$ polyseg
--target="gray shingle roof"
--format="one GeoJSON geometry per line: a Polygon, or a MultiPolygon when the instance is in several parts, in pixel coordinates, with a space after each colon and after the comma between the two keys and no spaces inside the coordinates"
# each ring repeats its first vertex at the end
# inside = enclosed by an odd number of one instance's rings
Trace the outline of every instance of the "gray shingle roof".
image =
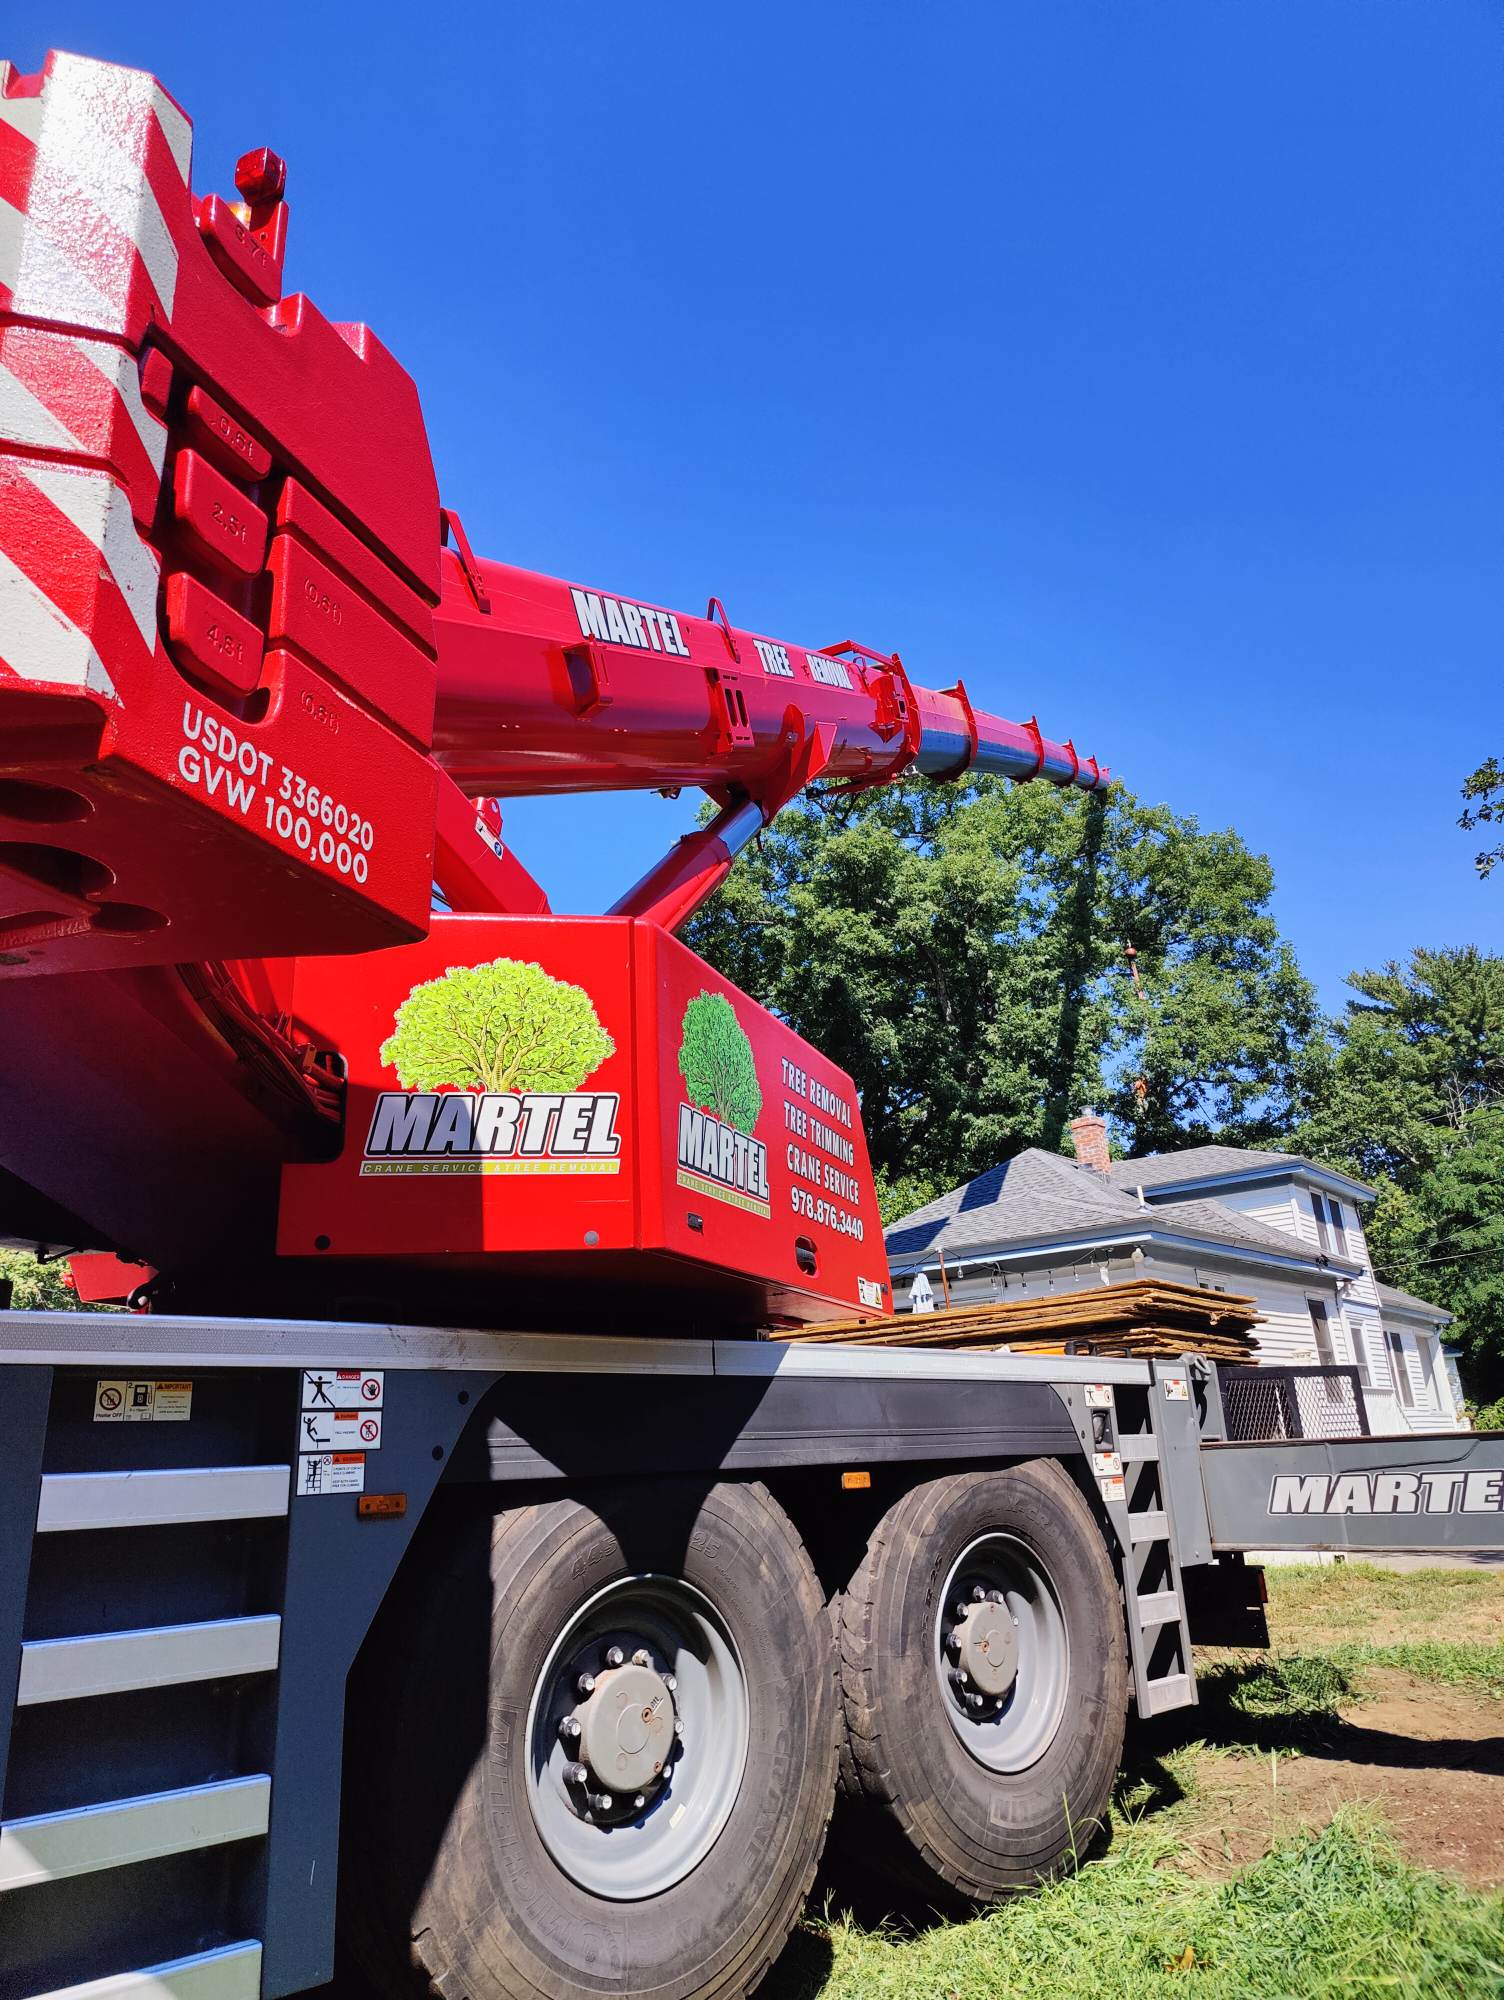
{"type": "Polygon", "coordinates": [[[1356,1186],[1365,1186],[1353,1176],[1329,1168],[1305,1156],[1276,1151],[1205,1144],[1170,1153],[1156,1154],[1114,1162],[1109,1174],[1115,1186],[1131,1190],[1141,1185],[1148,1191],[1216,1178],[1228,1178],[1284,1167],[1294,1170],[1304,1169],[1318,1173],[1337,1173],[1337,1177],[1356,1186]]]}
{"type": "Polygon", "coordinates": [[[1419,1314],[1437,1321],[1450,1322],[1454,1316],[1442,1308],[1398,1288],[1377,1282],[1376,1289],[1381,1308],[1387,1307],[1419,1314]]]}
{"type": "Polygon", "coordinates": [[[1133,1196],[1100,1175],[1056,1154],[1030,1149],[893,1223],[884,1234],[889,1258],[909,1258],[933,1252],[998,1251],[1046,1239],[1107,1234],[1130,1238],[1146,1232],[1173,1234],[1248,1254],[1265,1253],[1316,1265],[1318,1259],[1297,1240],[1210,1200],[1191,1200],[1146,1213],[1133,1196]]]}

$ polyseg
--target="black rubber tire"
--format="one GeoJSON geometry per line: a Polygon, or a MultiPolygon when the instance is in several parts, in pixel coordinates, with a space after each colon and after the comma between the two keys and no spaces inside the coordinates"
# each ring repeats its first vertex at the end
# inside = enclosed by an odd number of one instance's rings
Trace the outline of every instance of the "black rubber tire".
{"type": "Polygon", "coordinates": [[[840,1644],[845,1739],[840,1762],[843,1809],[842,1837],[901,1890],[946,1908],[992,1902],[1067,1870],[1085,1855],[1101,1828],[1121,1759],[1129,1681],[1120,1593],[1102,1533],[1071,1477],[1052,1460],[1032,1460],[1008,1468],[946,1475],[909,1490],[879,1522],[841,1603],[840,1644]],[[1069,1644],[1068,1686],[1060,1726],[1038,1761],[1017,1774],[993,1773],[970,1755],[949,1723],[931,1652],[940,1596],[955,1560],[978,1535],[1009,1532],[1038,1554],[1056,1586],[1069,1644]]]}
{"type": "Polygon", "coordinates": [[[752,1991],[782,1947],[812,1886],[832,1808],[838,1708],[834,1645],[824,1597],[798,1533],[762,1485],[662,1482],[575,1499],[559,1498],[472,1523],[403,1609],[397,1643],[379,1643],[352,1700],[351,1731],[359,1742],[364,1716],[383,1752],[348,1763],[343,1935],[368,1976],[388,1992],[428,1992],[445,2000],[581,2000],[612,1993],[674,2000],[733,2000],[752,1991]],[[548,1651],[578,1607],[616,1577],[649,1571],[685,1577],[713,1601],[733,1633],[747,1681],[750,1731],[745,1774],[725,1828],[701,1863],[665,1892],[631,1903],[595,1897],[565,1875],[546,1851],[534,1822],[524,1775],[528,1705],[548,1651]],[[480,1683],[460,1657],[467,1618],[485,1649],[480,1683]],[[416,1977],[391,1977],[405,1958],[416,1977]]]}

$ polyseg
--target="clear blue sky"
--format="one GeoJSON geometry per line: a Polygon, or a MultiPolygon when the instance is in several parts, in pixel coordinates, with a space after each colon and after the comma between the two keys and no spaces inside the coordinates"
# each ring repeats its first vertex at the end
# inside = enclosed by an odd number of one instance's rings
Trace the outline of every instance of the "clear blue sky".
{"type": "MultiPolygon", "coordinates": [[[[696,610],[714,590],[741,622],[811,645],[854,634],[1008,715],[1028,714],[1111,763],[1140,793],[1237,830],[1276,864],[1279,918],[1330,1005],[1347,970],[1432,942],[1504,946],[1504,880],[1479,885],[1457,817],[1459,780],[1489,751],[1503,753],[1504,16],[1490,0],[1136,0],[1136,4],[545,6],[210,8],[135,0],[32,0],[9,11],[4,51],[30,69],[49,42],[156,70],[196,122],[195,184],[226,189],[237,152],[267,142],[290,160],[290,280],[335,317],[368,319],[419,380],[445,496],[484,553],[696,610]]],[[[599,907],[656,855],[689,812],[653,799],[512,809],[508,830],[562,907],[599,907]]]]}

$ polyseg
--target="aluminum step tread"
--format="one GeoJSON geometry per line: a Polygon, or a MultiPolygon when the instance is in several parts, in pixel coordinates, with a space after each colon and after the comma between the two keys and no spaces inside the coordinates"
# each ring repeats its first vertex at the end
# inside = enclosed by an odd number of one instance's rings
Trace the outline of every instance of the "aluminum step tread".
{"type": "Polygon", "coordinates": [[[0,1893],[46,1882],[264,1835],[267,1831],[271,1780],[263,1774],[0,1822],[0,1893]]]}
{"type": "Polygon", "coordinates": [[[289,1464],[43,1474],[36,1528],[40,1533],[275,1517],[287,1514],[291,1476],[289,1464]]]}
{"type": "Polygon", "coordinates": [[[262,1954],[261,1942],[243,1941],[155,1966],[53,1989],[35,2000],[258,2000],[262,1954]]]}
{"type": "Polygon", "coordinates": [[[26,1706],[271,1671],[278,1665],[282,1619],[272,1614],[67,1637],[23,1643],[17,1706],[26,1706]]]}

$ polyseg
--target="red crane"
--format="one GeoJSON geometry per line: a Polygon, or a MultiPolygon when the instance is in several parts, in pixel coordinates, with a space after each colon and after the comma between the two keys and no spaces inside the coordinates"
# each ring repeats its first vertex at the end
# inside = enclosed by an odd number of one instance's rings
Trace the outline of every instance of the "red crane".
{"type": "Polygon", "coordinates": [[[335,324],[281,284],[288,222],[283,161],[263,148],[238,162],[235,201],[191,193],[189,120],[151,77],[54,53],[40,74],[0,81],[0,363],[0,1224],[12,1238],[120,1254],[113,1282],[176,1305],[326,1311],[378,1297],[387,1315],[671,1324],[706,1314],[749,1325],[888,1308],[886,1266],[852,1081],[675,941],[672,932],[724,878],[737,851],[805,788],[991,772],[1101,790],[1108,774],[1065,743],[975,709],[961,680],[939,692],[915,684],[899,659],[851,642],[811,648],[733,625],[715,597],[702,617],[475,559],[457,520],[441,510],[416,389],[369,328],[335,324]],[[717,810],[599,918],[561,916],[502,840],[497,801],[522,794],[703,787],[717,810]]]}

